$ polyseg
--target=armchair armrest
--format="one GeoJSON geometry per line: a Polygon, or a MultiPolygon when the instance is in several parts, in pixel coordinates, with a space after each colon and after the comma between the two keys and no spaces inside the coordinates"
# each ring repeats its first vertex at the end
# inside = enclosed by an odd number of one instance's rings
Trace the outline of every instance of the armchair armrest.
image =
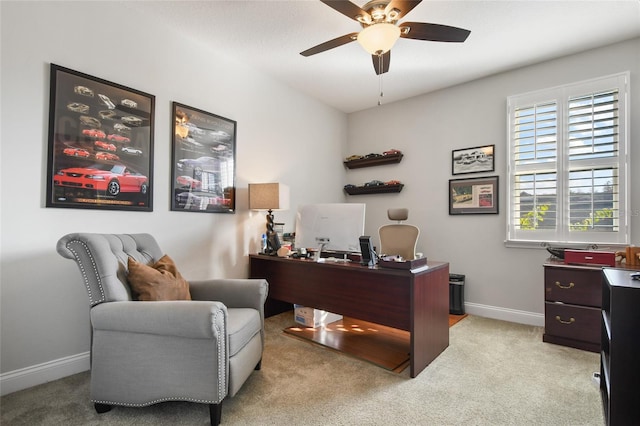
{"type": "Polygon", "coordinates": [[[253,308],[263,312],[268,292],[268,282],[264,279],[209,279],[211,280],[193,281],[190,282],[190,293],[193,300],[213,300],[222,302],[229,308],[253,308]]]}
{"type": "Polygon", "coordinates": [[[92,325],[95,330],[103,330],[123,332],[151,334],[201,339],[225,338],[225,318],[227,314],[226,307],[221,302],[209,301],[166,301],[150,302],[127,301],[119,302],[103,303],[93,307],[90,313],[92,325]]]}

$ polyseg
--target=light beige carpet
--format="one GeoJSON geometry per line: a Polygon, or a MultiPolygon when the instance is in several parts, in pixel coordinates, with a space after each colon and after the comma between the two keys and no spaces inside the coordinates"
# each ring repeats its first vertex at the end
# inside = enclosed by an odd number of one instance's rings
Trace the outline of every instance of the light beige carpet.
{"type": "MultiPolygon", "coordinates": [[[[224,402],[222,417],[223,425],[595,425],[602,426],[603,420],[599,390],[592,380],[592,373],[599,370],[599,358],[596,354],[542,342],[542,328],[522,325],[470,316],[450,328],[450,346],[424,371],[415,379],[409,379],[407,369],[399,375],[368,363],[307,342],[285,336],[281,329],[291,324],[292,312],[267,319],[267,339],[262,370],[254,373],[235,397],[224,402]]],[[[209,425],[208,407],[204,405],[180,402],[165,403],[145,408],[114,407],[113,411],[97,415],[88,399],[88,373],[83,373],[0,398],[1,421],[2,426],[35,425],[209,425]]]]}

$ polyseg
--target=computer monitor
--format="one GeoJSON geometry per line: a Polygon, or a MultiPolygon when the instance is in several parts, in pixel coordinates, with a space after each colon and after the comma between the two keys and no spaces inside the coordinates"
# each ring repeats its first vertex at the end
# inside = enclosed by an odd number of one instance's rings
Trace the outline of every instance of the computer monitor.
{"type": "Polygon", "coordinates": [[[295,247],[300,248],[316,249],[321,247],[323,251],[360,252],[359,239],[364,233],[365,215],[365,203],[327,203],[325,204],[312,204],[299,206],[296,217],[296,228],[295,247]]]}

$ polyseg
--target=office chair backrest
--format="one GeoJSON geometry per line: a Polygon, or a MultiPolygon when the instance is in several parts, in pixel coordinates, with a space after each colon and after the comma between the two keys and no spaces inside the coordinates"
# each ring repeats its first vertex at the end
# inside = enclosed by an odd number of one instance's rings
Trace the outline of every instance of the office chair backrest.
{"type": "MultiPolygon", "coordinates": [[[[416,226],[406,224],[399,223],[386,225],[379,228],[380,246],[380,255],[396,255],[400,256],[406,260],[412,260],[416,258],[415,253],[417,242],[420,232],[416,226]]],[[[387,213],[390,220],[396,220],[399,222],[408,218],[408,209],[403,208],[399,209],[389,209],[387,213]]]]}

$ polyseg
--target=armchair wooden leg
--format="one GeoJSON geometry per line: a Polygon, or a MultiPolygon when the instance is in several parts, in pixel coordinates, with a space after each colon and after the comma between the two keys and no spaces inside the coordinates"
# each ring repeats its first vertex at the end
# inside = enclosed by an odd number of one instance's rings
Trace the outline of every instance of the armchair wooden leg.
{"type": "Polygon", "coordinates": [[[110,405],[98,403],[95,403],[94,406],[97,413],[100,414],[110,411],[112,408],[112,406],[110,405]]]}
{"type": "Polygon", "coordinates": [[[255,371],[261,370],[261,366],[262,358],[256,365],[254,369],[255,370],[257,370],[255,371]]]}
{"type": "Polygon", "coordinates": [[[218,403],[220,404],[211,404],[209,405],[210,415],[210,421],[212,426],[218,426],[221,422],[221,418],[222,402],[218,403]]]}

